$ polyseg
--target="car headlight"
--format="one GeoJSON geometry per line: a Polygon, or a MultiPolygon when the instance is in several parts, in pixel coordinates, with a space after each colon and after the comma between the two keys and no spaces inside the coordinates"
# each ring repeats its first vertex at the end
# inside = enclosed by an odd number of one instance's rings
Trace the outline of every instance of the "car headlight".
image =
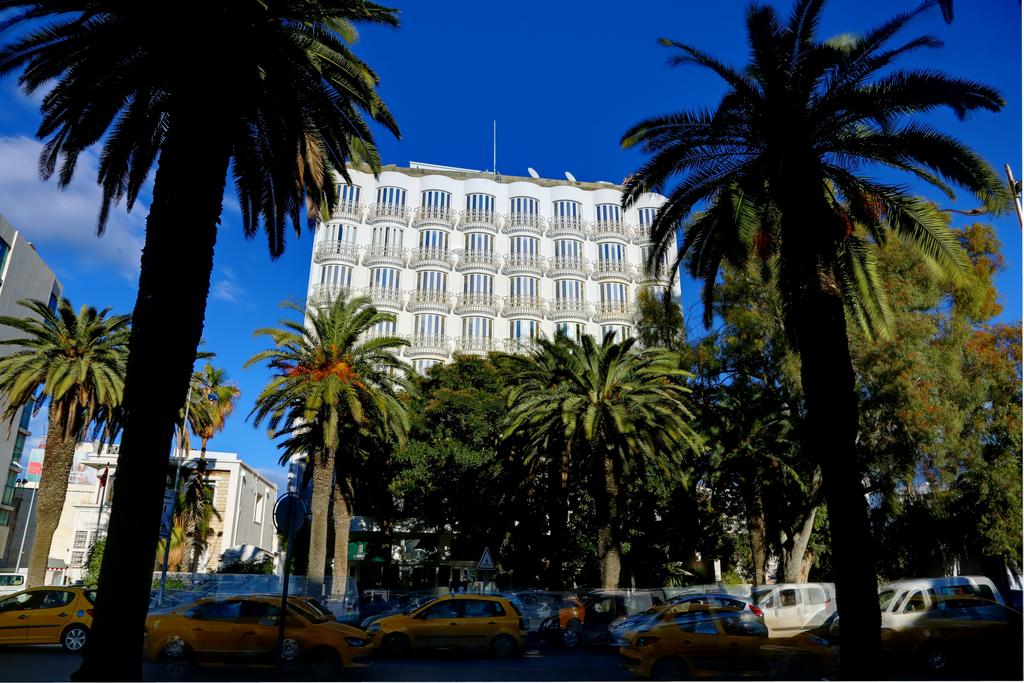
{"type": "Polygon", "coordinates": [[[381,625],[378,621],[373,623],[368,626],[367,632],[371,633],[375,633],[381,631],[381,625]]]}
{"type": "Polygon", "coordinates": [[[349,646],[354,647],[363,647],[370,644],[369,640],[357,637],[346,637],[345,641],[349,646]]]}

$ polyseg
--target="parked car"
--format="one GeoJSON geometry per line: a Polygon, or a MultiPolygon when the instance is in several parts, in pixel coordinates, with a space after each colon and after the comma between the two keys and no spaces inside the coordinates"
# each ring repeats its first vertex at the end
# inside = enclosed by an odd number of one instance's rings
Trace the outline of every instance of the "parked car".
{"type": "Polygon", "coordinates": [[[27,574],[27,570],[18,572],[0,573],[0,596],[12,594],[24,590],[26,584],[27,574]]]}
{"type": "Polygon", "coordinates": [[[785,583],[779,584],[756,586],[753,592],[753,600],[764,613],[764,619],[773,637],[780,637],[813,629],[823,624],[828,617],[836,611],[835,594],[835,585],[830,583],[785,583]]]}
{"type": "Polygon", "coordinates": [[[583,620],[583,603],[576,596],[566,591],[521,590],[511,592],[509,596],[515,598],[523,605],[525,622],[528,631],[539,631],[542,624],[552,617],[556,617],[555,621],[561,626],[566,625],[574,618],[581,624],[583,620]]]}
{"type": "MultiPolygon", "coordinates": [[[[274,666],[280,623],[280,596],[243,595],[225,598],[206,598],[160,613],[147,616],[144,651],[147,660],[163,662],[169,675],[176,675],[193,665],[224,664],[262,666],[274,666]]],[[[336,622],[332,616],[321,614],[311,607],[311,597],[289,597],[284,639],[280,655],[285,664],[306,665],[308,674],[319,679],[331,679],[343,668],[361,668],[368,664],[372,646],[370,638],[361,630],[336,622]]]]}
{"type": "Polygon", "coordinates": [[[678,680],[688,678],[718,678],[781,677],[791,679],[817,679],[835,671],[836,654],[828,643],[812,635],[801,633],[790,637],[770,638],[764,619],[747,610],[706,605],[697,609],[678,612],[648,630],[630,633],[628,644],[619,649],[621,667],[639,677],[660,680],[678,680]]]}
{"type": "Polygon", "coordinates": [[[750,613],[759,618],[763,618],[763,611],[751,601],[738,596],[720,593],[698,593],[694,594],[682,594],[632,616],[619,617],[609,624],[610,644],[615,648],[628,644],[627,635],[633,632],[642,631],[652,628],[660,622],[669,620],[681,612],[711,608],[732,608],[750,613]]]}
{"type": "Polygon", "coordinates": [[[367,629],[375,647],[392,656],[403,656],[414,650],[439,649],[459,649],[488,651],[496,657],[510,657],[522,649],[526,636],[525,622],[514,602],[503,596],[471,594],[453,594],[437,598],[408,613],[385,616],[371,623],[367,629]]]}
{"type": "Polygon", "coordinates": [[[60,644],[67,652],[80,653],[87,645],[92,622],[95,591],[90,589],[63,587],[41,587],[26,590],[0,599],[0,644],[60,644]]]}
{"type": "Polygon", "coordinates": [[[1024,656],[1021,613],[997,602],[969,595],[947,597],[943,595],[933,599],[925,610],[915,613],[915,621],[902,624],[897,628],[882,628],[882,651],[888,656],[890,664],[897,668],[904,666],[922,669],[930,676],[944,675],[960,667],[973,678],[1000,678],[1021,679],[1024,656]]]}
{"type": "Polygon", "coordinates": [[[557,619],[552,617],[542,623],[539,635],[543,640],[558,642],[570,648],[583,644],[608,644],[611,638],[609,627],[611,623],[620,618],[634,616],[664,602],[665,596],[661,589],[648,590],[601,590],[591,591],[582,598],[582,607],[574,607],[559,615],[557,619]],[[582,613],[579,618],[568,618],[574,608],[576,614],[582,613]]]}
{"type": "Polygon", "coordinates": [[[990,579],[980,576],[958,576],[952,577],[905,579],[885,584],[879,588],[879,600],[882,617],[882,626],[886,628],[900,628],[912,624],[920,614],[932,610],[942,598],[951,598],[965,596],[974,596],[1001,604],[1005,604],[1003,597],[990,579]]]}
{"type": "Polygon", "coordinates": [[[555,604],[556,612],[541,620],[537,629],[539,637],[543,640],[556,642],[569,648],[573,648],[580,644],[582,637],[582,632],[586,617],[586,608],[584,602],[574,595],[566,595],[555,604]]]}

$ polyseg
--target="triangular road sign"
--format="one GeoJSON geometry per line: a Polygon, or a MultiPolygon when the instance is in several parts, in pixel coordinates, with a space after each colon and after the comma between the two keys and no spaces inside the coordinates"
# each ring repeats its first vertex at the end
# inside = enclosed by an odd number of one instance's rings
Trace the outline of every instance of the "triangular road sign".
{"type": "Polygon", "coordinates": [[[495,570],[495,565],[488,548],[486,546],[478,563],[477,569],[482,570],[491,571],[495,570]]]}

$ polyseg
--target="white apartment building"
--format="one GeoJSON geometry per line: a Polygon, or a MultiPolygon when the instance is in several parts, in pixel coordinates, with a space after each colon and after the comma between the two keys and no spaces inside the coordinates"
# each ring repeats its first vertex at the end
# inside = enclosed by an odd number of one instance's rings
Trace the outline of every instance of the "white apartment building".
{"type": "Polygon", "coordinates": [[[373,334],[399,335],[411,342],[403,351],[419,373],[456,353],[473,354],[527,349],[533,339],[561,332],[574,339],[588,333],[599,339],[609,332],[620,338],[634,334],[636,293],[643,287],[679,289],[678,278],[672,278],[666,265],[651,274],[643,268],[650,250],[649,227],[664,197],[648,193],[630,211],[621,211],[622,187],[603,182],[587,183],[500,175],[413,162],[409,168],[385,166],[379,177],[351,168],[352,185],[341,184],[339,202],[331,220],[318,226],[312,255],[308,291],[309,304],[323,306],[340,294],[369,296],[377,308],[396,314],[396,323],[375,330],[373,334]]]}

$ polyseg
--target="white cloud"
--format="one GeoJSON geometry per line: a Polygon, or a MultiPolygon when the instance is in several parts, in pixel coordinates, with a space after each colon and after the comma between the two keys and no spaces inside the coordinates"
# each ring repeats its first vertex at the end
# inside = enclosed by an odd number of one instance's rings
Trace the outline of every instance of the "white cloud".
{"type": "Polygon", "coordinates": [[[38,161],[42,143],[27,137],[0,137],[0,212],[35,245],[69,248],[76,252],[81,265],[93,268],[114,268],[127,279],[135,281],[138,275],[147,207],[137,203],[131,215],[127,214],[122,206],[113,208],[104,236],[96,237],[96,223],[103,193],[96,182],[98,155],[91,149],[80,156],[73,181],[66,190],[59,190],[54,179],[44,182],[38,177],[38,161]]]}
{"type": "Polygon", "coordinates": [[[287,469],[282,466],[274,468],[255,468],[258,473],[273,483],[277,485],[277,491],[279,495],[287,491],[287,469]]]}
{"type": "Polygon", "coordinates": [[[213,298],[233,303],[238,303],[244,298],[245,290],[237,279],[233,270],[224,266],[221,270],[221,277],[214,282],[211,290],[213,298]]]}

